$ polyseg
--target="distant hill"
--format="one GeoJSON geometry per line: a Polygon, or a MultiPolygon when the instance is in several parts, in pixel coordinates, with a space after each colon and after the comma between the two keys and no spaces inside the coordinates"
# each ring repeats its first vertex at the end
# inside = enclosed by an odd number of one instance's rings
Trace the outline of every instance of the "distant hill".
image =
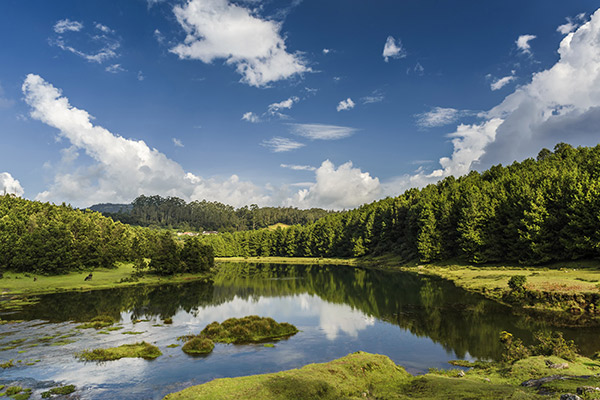
{"type": "Polygon", "coordinates": [[[259,207],[255,204],[236,209],[232,206],[217,202],[211,202],[204,200],[187,203],[182,199],[175,197],[147,196],[141,195],[130,204],[121,204],[107,203],[92,205],[89,209],[126,224],[142,226],[152,226],[164,228],[173,228],[182,230],[231,232],[262,229],[277,224],[282,227],[290,225],[306,225],[335,212],[316,208],[303,210],[291,207],[259,207]]]}
{"type": "Polygon", "coordinates": [[[129,213],[133,209],[133,205],[131,204],[104,203],[99,204],[95,204],[87,208],[91,210],[102,213],[129,213]]]}

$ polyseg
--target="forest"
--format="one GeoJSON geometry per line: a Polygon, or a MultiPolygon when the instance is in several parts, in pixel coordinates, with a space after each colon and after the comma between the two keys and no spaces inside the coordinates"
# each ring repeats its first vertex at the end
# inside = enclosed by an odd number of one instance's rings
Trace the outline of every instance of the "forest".
{"type": "Polygon", "coordinates": [[[600,257],[600,146],[575,148],[561,142],[551,151],[543,148],[535,159],[529,159],[507,166],[497,165],[481,173],[474,171],[460,178],[449,177],[420,189],[410,189],[398,197],[384,199],[346,212],[329,215],[304,226],[295,226],[285,229],[238,232],[203,237],[202,241],[213,246],[216,256],[270,256],[355,257],[393,253],[405,260],[418,260],[425,262],[454,259],[480,264],[498,262],[541,264],[553,261],[600,257]]]}
{"type": "Polygon", "coordinates": [[[64,204],[60,206],[22,199],[11,195],[1,195],[0,200],[0,272],[4,270],[40,274],[56,274],[79,270],[90,270],[101,267],[109,268],[114,266],[117,261],[133,261],[141,272],[147,271],[164,275],[179,272],[199,272],[210,268],[214,262],[212,247],[200,243],[198,238],[188,238],[184,241],[176,240],[170,232],[130,226],[103,216],[99,213],[88,210],[78,210],[64,204]]]}
{"type": "Polygon", "coordinates": [[[162,197],[158,195],[149,196],[141,195],[130,204],[102,204],[91,206],[90,208],[101,212],[108,217],[127,224],[147,227],[150,226],[163,228],[185,230],[230,232],[260,229],[278,223],[290,225],[306,225],[334,212],[316,208],[302,210],[291,207],[259,207],[254,204],[236,209],[232,206],[214,201],[194,201],[187,203],[182,199],[175,197],[162,197]]]}

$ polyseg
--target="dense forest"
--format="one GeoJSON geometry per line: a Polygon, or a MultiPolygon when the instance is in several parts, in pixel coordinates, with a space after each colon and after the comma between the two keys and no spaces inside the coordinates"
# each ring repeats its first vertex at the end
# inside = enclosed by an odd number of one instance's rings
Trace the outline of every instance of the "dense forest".
{"type": "Polygon", "coordinates": [[[164,228],[174,228],[182,230],[211,231],[230,232],[260,229],[278,223],[290,225],[306,225],[334,212],[316,208],[304,210],[291,207],[259,207],[255,204],[236,209],[231,206],[217,202],[204,201],[194,201],[187,203],[182,199],[175,197],[147,196],[141,195],[130,204],[99,204],[89,208],[100,211],[106,216],[118,221],[128,224],[142,226],[152,226],[164,228]]]}
{"type": "Polygon", "coordinates": [[[141,271],[148,269],[152,272],[160,274],[171,274],[177,272],[197,272],[209,268],[213,263],[213,252],[210,246],[202,245],[197,238],[189,238],[182,242],[169,233],[146,228],[132,227],[103,216],[99,213],[88,210],[78,210],[64,204],[60,206],[22,199],[11,195],[1,195],[0,200],[0,271],[5,270],[43,274],[54,274],[77,270],[88,270],[99,267],[113,267],[117,261],[134,261],[141,271]]]}
{"type": "Polygon", "coordinates": [[[506,262],[539,264],[559,260],[600,257],[600,146],[575,148],[561,142],[553,151],[542,149],[535,160],[529,159],[507,166],[497,165],[482,173],[474,172],[459,178],[450,177],[421,189],[410,189],[400,196],[375,202],[347,212],[329,215],[305,226],[293,226],[286,229],[238,232],[204,237],[203,241],[213,246],[216,256],[297,256],[356,257],[372,254],[394,253],[406,260],[418,259],[424,262],[457,258],[473,263],[506,262]]]}

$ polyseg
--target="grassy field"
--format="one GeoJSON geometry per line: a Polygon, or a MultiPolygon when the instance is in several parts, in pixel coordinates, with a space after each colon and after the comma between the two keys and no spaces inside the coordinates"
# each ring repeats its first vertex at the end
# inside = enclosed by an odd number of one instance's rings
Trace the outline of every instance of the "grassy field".
{"type": "Polygon", "coordinates": [[[563,393],[576,393],[577,386],[598,386],[600,367],[600,362],[581,356],[571,363],[554,356],[537,356],[524,359],[512,364],[481,363],[467,371],[457,369],[445,370],[431,370],[427,375],[411,376],[403,368],[395,365],[387,356],[358,352],[327,363],[307,365],[303,368],[269,374],[232,378],[219,379],[166,396],[164,400],[211,399],[233,399],[237,400],[256,399],[271,400],[304,399],[482,399],[558,399],[563,393]],[[550,395],[542,396],[537,394],[538,388],[520,386],[523,381],[560,374],[564,379],[542,384],[542,388],[550,395]],[[566,362],[567,368],[558,370],[552,367],[566,362]]]}
{"type": "Polygon", "coordinates": [[[73,272],[68,274],[49,276],[8,272],[5,272],[0,280],[0,295],[29,295],[51,293],[65,291],[83,291],[143,284],[154,284],[173,283],[206,278],[208,274],[182,274],[164,277],[153,275],[146,275],[134,282],[122,281],[130,279],[134,271],[132,263],[118,263],[117,268],[109,269],[94,269],[92,280],[84,281],[90,271],[80,272],[73,272]]]}

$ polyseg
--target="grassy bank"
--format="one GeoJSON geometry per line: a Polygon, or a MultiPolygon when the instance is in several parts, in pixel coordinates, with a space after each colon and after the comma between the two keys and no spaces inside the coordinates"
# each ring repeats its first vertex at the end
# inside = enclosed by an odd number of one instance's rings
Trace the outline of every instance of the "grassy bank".
{"type": "Polygon", "coordinates": [[[558,399],[563,393],[576,393],[578,387],[597,386],[600,378],[593,375],[600,373],[600,362],[579,356],[575,361],[567,361],[555,356],[539,356],[531,357],[509,364],[475,363],[470,370],[431,370],[427,375],[411,376],[403,368],[395,365],[387,356],[358,352],[336,360],[321,364],[311,364],[299,369],[261,375],[219,379],[166,396],[164,400],[209,399],[233,399],[240,400],[260,398],[266,400],[303,399],[465,399],[558,399]],[[557,375],[562,378],[542,383],[533,382],[528,386],[521,386],[524,381],[557,375]],[[539,395],[540,390],[549,393],[545,396],[539,395]],[[567,366],[559,370],[555,369],[557,365],[567,366]]]}
{"type": "Polygon", "coordinates": [[[162,276],[147,274],[139,278],[131,279],[134,272],[133,263],[118,263],[117,268],[107,269],[95,269],[92,273],[92,279],[85,281],[90,271],[80,272],[73,272],[68,274],[47,276],[9,272],[4,272],[3,277],[0,281],[0,294],[8,300],[0,303],[0,308],[17,307],[28,302],[22,300],[25,296],[71,291],[85,291],[139,285],[154,285],[183,282],[192,280],[205,279],[210,275],[206,274],[179,274],[171,276],[162,276]]]}
{"type": "Polygon", "coordinates": [[[338,258],[303,257],[215,257],[215,263],[230,262],[270,263],[295,264],[307,264],[311,265],[316,264],[345,265],[357,265],[358,263],[357,259],[353,258],[346,259],[338,258]]]}

